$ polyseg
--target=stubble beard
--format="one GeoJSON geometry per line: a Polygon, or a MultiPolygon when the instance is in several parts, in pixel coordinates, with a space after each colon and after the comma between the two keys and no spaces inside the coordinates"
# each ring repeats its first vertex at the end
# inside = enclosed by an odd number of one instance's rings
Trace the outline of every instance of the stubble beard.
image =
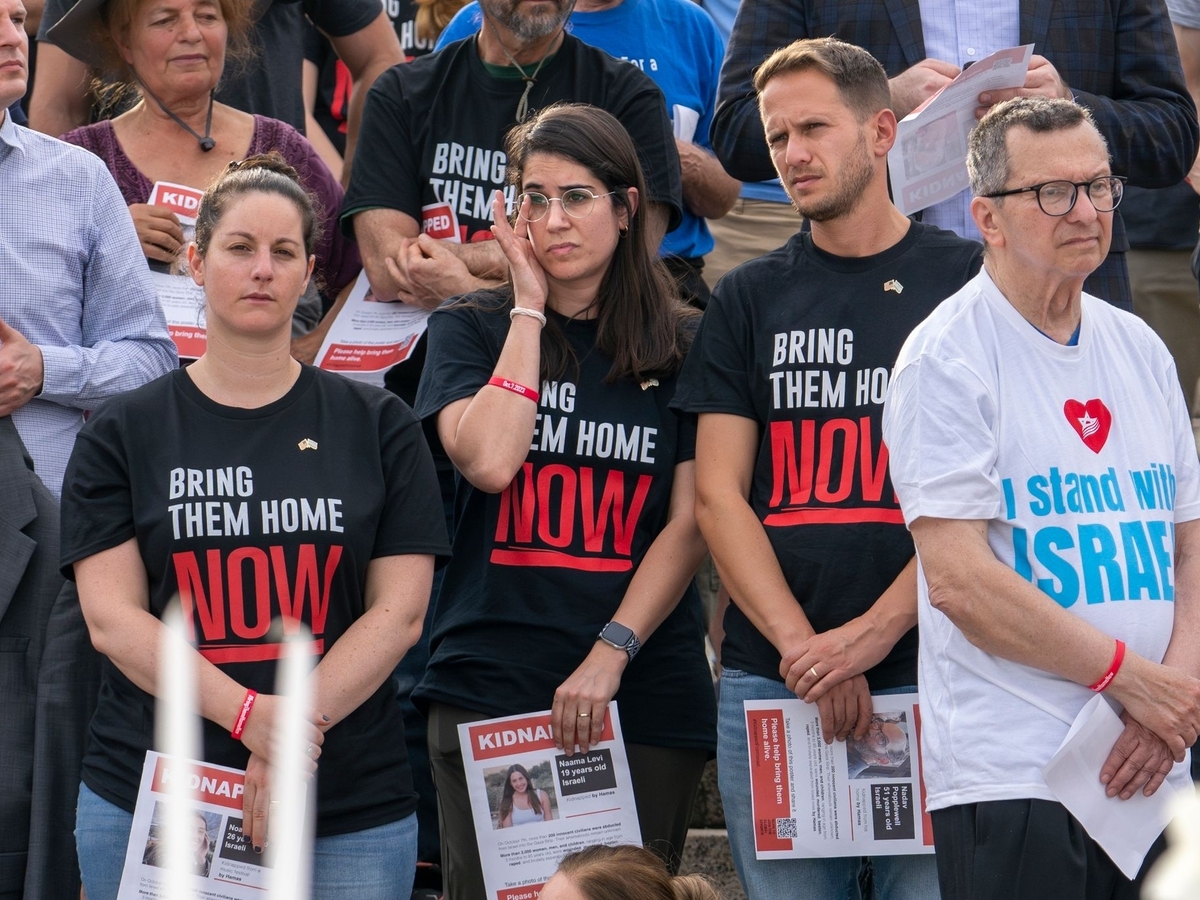
{"type": "Polygon", "coordinates": [[[793,207],[804,217],[815,222],[825,222],[840,218],[852,211],[874,176],[874,164],[865,138],[860,138],[842,171],[841,182],[833,193],[823,198],[809,202],[801,202],[789,194],[793,207]]]}
{"type": "Polygon", "coordinates": [[[484,12],[513,33],[515,37],[523,43],[530,43],[552,34],[561,27],[574,7],[574,0],[548,0],[554,4],[554,11],[540,14],[525,14],[517,11],[517,0],[480,0],[480,5],[484,12]]]}

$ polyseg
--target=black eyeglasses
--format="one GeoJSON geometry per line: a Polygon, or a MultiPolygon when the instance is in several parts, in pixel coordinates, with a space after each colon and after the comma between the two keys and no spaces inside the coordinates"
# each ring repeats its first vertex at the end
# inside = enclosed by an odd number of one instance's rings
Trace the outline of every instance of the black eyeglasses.
{"type": "Polygon", "coordinates": [[[1077,200],[1080,188],[1086,188],[1089,200],[1097,212],[1111,212],[1120,204],[1126,179],[1124,176],[1106,175],[1084,182],[1075,183],[1064,180],[1049,181],[1041,184],[982,195],[988,198],[995,198],[1034,191],[1041,211],[1050,216],[1064,216],[1072,210],[1077,200]]]}
{"type": "Polygon", "coordinates": [[[517,198],[517,210],[522,210],[525,199],[529,201],[528,213],[520,213],[526,220],[532,222],[541,220],[548,212],[553,201],[558,201],[567,215],[578,219],[587,218],[592,212],[597,198],[613,195],[615,191],[597,195],[586,189],[577,188],[565,191],[561,198],[549,197],[539,192],[530,191],[520,194],[517,198]]]}

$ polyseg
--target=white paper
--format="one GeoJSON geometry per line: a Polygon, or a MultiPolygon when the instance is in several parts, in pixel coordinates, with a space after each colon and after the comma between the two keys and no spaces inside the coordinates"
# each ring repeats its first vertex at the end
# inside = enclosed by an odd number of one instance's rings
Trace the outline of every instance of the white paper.
{"type": "Polygon", "coordinates": [[[316,357],[318,367],[355,379],[382,386],[387,370],[409,356],[426,329],[430,310],[398,302],[381,302],[374,299],[364,271],[358,278],[344,306],[335,319],[316,357]]]}
{"type": "Polygon", "coordinates": [[[197,359],[205,352],[206,344],[205,296],[203,288],[195,283],[190,276],[168,274],[151,270],[151,275],[167,324],[170,335],[176,346],[180,359],[197,359]]]}
{"type": "Polygon", "coordinates": [[[641,844],[641,837],[616,702],[608,704],[601,741],[583,754],[571,755],[555,750],[548,711],[458,725],[460,742],[488,900],[534,900],[565,855],[593,844],[641,844]],[[513,764],[521,764],[529,773],[534,787],[547,793],[551,818],[500,827],[499,806],[503,785],[513,764]]]}
{"type": "Polygon", "coordinates": [[[192,760],[177,764],[168,757],[152,751],[146,756],[117,900],[158,900],[163,894],[165,856],[160,844],[167,781],[173,777],[187,778],[191,784],[196,821],[195,872],[193,883],[196,900],[264,900],[270,862],[261,854],[257,854],[242,836],[244,771],[192,760]],[[202,820],[205,834],[200,834],[202,820]]]}
{"type": "Polygon", "coordinates": [[[686,142],[693,143],[699,120],[699,112],[683,105],[675,104],[672,109],[672,121],[674,136],[678,139],[686,142]]]}
{"type": "Polygon", "coordinates": [[[933,852],[932,824],[925,810],[925,794],[920,765],[920,716],[917,693],[873,696],[874,716],[866,739],[824,744],[817,705],[798,700],[745,702],[750,768],[750,789],[757,859],[769,859],[920,854],[933,852]]]}
{"type": "Polygon", "coordinates": [[[1087,703],[1076,718],[1058,751],[1043,769],[1043,775],[1049,788],[1129,879],[1135,878],[1150,847],[1170,821],[1176,790],[1165,781],[1150,798],[1138,791],[1128,800],[1105,796],[1105,786],[1099,780],[1100,770],[1125,727],[1118,715],[1100,694],[1087,703]]]}
{"type": "Polygon", "coordinates": [[[896,141],[887,157],[894,204],[907,216],[954,196],[969,186],[966,165],[967,137],[977,122],[975,117],[979,93],[1022,87],[1034,47],[1030,44],[998,51],[963,70],[957,77],[901,121],[898,126],[896,141]]]}

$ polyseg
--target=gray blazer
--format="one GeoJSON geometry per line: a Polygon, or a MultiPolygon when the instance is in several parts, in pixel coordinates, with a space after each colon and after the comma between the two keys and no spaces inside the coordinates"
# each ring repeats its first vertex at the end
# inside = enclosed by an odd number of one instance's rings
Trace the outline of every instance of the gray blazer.
{"type": "Polygon", "coordinates": [[[78,900],[80,882],[73,833],[83,751],[98,688],[99,658],[92,648],[73,584],[59,573],[59,512],[57,502],[33,471],[33,464],[9,416],[0,417],[0,698],[4,714],[0,732],[0,900],[78,900]]]}

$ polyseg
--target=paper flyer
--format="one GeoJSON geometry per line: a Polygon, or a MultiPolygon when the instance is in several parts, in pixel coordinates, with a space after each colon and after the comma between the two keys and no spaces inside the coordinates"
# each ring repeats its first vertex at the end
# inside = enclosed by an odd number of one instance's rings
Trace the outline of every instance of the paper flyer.
{"type": "MultiPolygon", "coordinates": [[[[1125,726],[1103,695],[1097,694],[1083,707],[1055,755],[1042,770],[1048,787],[1130,880],[1136,877],[1151,846],[1170,821],[1178,790],[1165,780],[1151,797],[1145,797],[1140,790],[1127,800],[1106,796],[1106,786],[1099,781],[1100,771],[1125,726]]],[[[1186,772],[1189,762],[1175,764],[1186,772]]]]}
{"type": "Polygon", "coordinates": [[[166,207],[174,213],[182,226],[184,235],[183,246],[194,240],[196,216],[204,191],[190,186],[167,182],[155,182],[147,201],[149,205],[166,207]]]}
{"type": "Polygon", "coordinates": [[[616,702],[609,703],[600,741],[585,753],[571,755],[555,750],[548,711],[458,725],[459,735],[488,900],[534,900],[565,854],[596,844],[642,844],[616,702]],[[538,811],[530,799],[523,809],[514,789],[505,790],[506,782],[516,788],[525,783],[524,795],[537,798],[538,811]]]}
{"type": "Polygon", "coordinates": [[[180,359],[198,359],[206,349],[205,297],[203,289],[192,280],[190,276],[169,274],[152,270],[150,274],[167,323],[169,333],[176,346],[180,359]]]}
{"type": "Polygon", "coordinates": [[[186,778],[192,790],[194,813],[194,896],[199,900],[263,900],[270,863],[242,838],[244,771],[191,760],[180,763],[151,750],[146,756],[117,900],[156,900],[163,895],[165,877],[166,853],[162,842],[168,786],[173,779],[186,778]]]}
{"type": "Polygon", "coordinates": [[[398,302],[382,302],[375,299],[364,272],[358,277],[345,304],[334,320],[316,357],[317,367],[383,387],[386,371],[409,356],[426,329],[430,310],[398,302]]]}
{"type": "Polygon", "coordinates": [[[977,122],[975,115],[980,92],[1021,87],[1024,83],[1034,45],[1030,44],[998,51],[963,70],[955,79],[899,122],[895,143],[887,156],[894,204],[903,214],[909,215],[953,197],[968,187],[966,160],[968,135],[977,122]]]}
{"type": "Polygon", "coordinates": [[[813,858],[933,853],[932,823],[926,811],[919,750],[920,718],[917,693],[873,696],[874,713],[867,737],[824,744],[817,705],[797,700],[745,702],[749,746],[752,809],[757,859],[813,858]]]}

